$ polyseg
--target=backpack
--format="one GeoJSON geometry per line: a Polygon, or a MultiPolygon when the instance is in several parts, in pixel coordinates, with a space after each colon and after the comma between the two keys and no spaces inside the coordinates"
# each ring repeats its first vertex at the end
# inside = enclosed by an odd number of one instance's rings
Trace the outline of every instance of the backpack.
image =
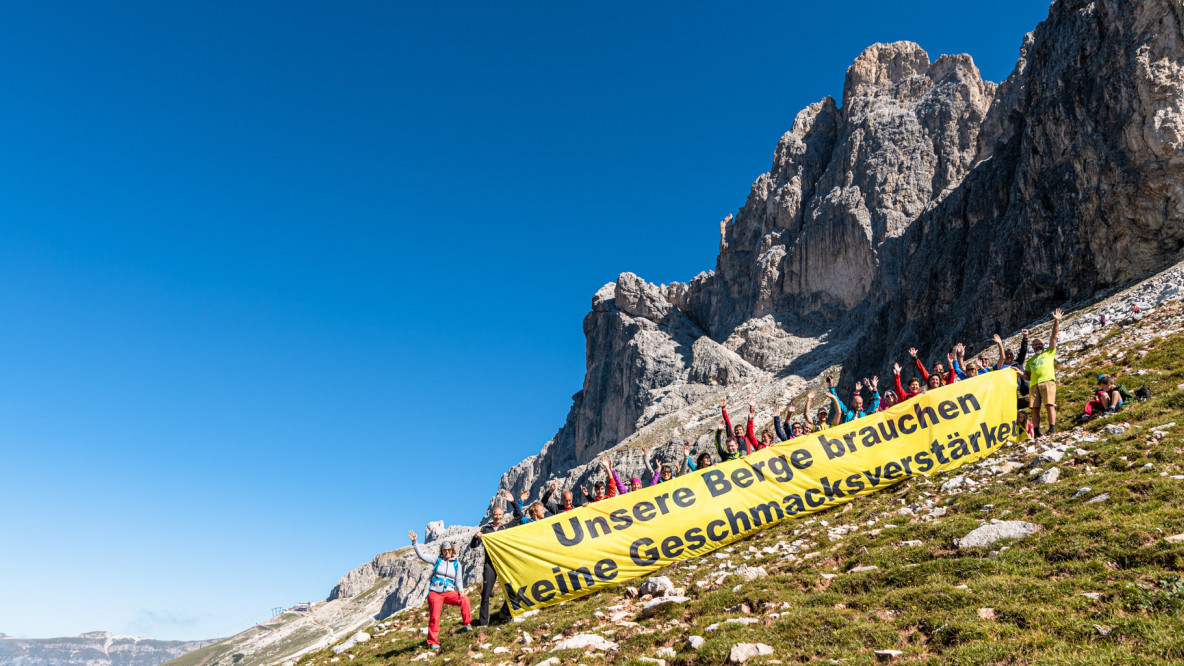
{"type": "Polygon", "coordinates": [[[1138,401],[1142,402],[1147,400],[1151,398],[1151,393],[1148,387],[1142,387],[1137,389],[1135,393],[1135,397],[1138,401]]]}

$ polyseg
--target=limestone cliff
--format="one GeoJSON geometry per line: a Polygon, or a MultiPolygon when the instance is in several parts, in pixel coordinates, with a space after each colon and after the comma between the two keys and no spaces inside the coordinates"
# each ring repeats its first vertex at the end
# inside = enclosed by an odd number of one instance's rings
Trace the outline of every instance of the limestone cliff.
{"type": "MultiPolygon", "coordinates": [[[[608,450],[622,478],[645,475],[641,447],[677,465],[686,439],[697,452],[710,448],[720,398],[757,397],[760,428],[788,398],[817,385],[822,372],[881,374],[911,346],[938,353],[956,340],[974,342],[1036,322],[1057,306],[1084,303],[1178,261],[1184,244],[1184,7],[1179,0],[1055,0],[1048,18],[1023,39],[1015,71],[1001,84],[984,81],[969,55],[942,55],[934,61],[915,43],[874,44],[847,70],[841,106],[828,97],[805,108],[777,143],[770,172],[757,177],[742,208],[722,220],[717,266],[683,283],[655,286],[628,272],[596,291],[585,319],[586,375],[564,424],[540,452],[506,471],[497,488],[538,495],[549,480],[572,489],[597,477],[596,458],[608,450]]],[[[421,602],[427,571],[397,552],[382,555],[343,578],[327,600],[290,625],[305,632],[301,651],[339,637],[368,621],[421,602]]],[[[257,663],[280,661],[285,628],[275,627],[272,636],[247,632],[257,663]]],[[[472,567],[481,550],[461,551],[472,567]]],[[[1184,289],[1176,274],[1171,289],[1184,289]]]]}
{"type": "MultiPolygon", "coordinates": [[[[723,220],[717,267],[684,283],[654,286],[627,272],[597,292],[584,323],[587,374],[564,425],[539,454],[508,471],[499,487],[537,490],[552,476],[568,484],[589,481],[596,471],[586,464],[614,446],[664,445],[671,461],[684,434],[703,440],[714,424],[715,402],[723,395],[758,394],[764,407],[832,365],[863,374],[881,373],[910,346],[937,351],[957,340],[982,340],[1038,320],[1058,305],[1083,302],[1177,261],[1184,244],[1184,6],[1177,0],[1057,0],[1035,31],[1023,37],[1016,69],[1002,84],[986,82],[968,55],[930,57],[915,43],[871,45],[847,70],[841,107],[828,97],[802,110],[776,146],[771,171],[756,178],[743,207],[723,220]]],[[[640,457],[619,453],[629,474],[640,470],[640,457]]]]}

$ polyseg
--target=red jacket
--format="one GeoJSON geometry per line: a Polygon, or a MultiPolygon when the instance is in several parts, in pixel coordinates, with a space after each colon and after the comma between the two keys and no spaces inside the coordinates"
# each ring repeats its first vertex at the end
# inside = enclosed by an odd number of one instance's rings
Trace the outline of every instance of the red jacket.
{"type": "MultiPolygon", "coordinates": [[[[754,425],[751,417],[747,424],[746,433],[743,438],[746,446],[747,454],[751,454],[755,450],[759,450],[763,448],[759,443],[754,433],[754,425]]],[[[734,436],[734,430],[728,414],[726,408],[722,408],[723,417],[727,428],[728,436],[734,436]]]]}
{"type": "MultiPolygon", "coordinates": [[[[910,393],[906,392],[901,383],[900,375],[896,374],[894,379],[895,383],[895,389],[900,402],[910,399],[924,392],[923,390],[918,392],[910,393]]],[[[919,361],[916,362],[920,365],[919,361]]]]}
{"type": "MultiPolygon", "coordinates": [[[[915,366],[918,370],[921,376],[922,384],[927,385],[930,374],[918,357],[914,359],[915,366]]],[[[943,380],[943,384],[946,385],[951,384],[957,380],[954,364],[952,363],[947,375],[943,380]]]]}

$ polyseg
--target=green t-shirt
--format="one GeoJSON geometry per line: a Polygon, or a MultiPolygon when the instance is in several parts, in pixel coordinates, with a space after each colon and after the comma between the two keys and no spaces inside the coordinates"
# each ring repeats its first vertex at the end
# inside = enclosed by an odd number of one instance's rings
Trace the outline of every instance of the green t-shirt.
{"type": "Polygon", "coordinates": [[[1028,359],[1025,366],[1025,370],[1030,374],[1030,382],[1032,386],[1047,381],[1055,381],[1055,347],[1046,350],[1028,359]]]}

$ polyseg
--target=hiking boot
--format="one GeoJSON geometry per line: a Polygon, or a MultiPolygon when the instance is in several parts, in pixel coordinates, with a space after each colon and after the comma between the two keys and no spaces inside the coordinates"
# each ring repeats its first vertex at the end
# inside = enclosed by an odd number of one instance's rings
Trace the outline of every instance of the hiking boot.
{"type": "Polygon", "coordinates": [[[1033,436],[1034,438],[1038,438],[1042,437],[1041,429],[1039,427],[1035,427],[1033,436]]]}
{"type": "Polygon", "coordinates": [[[473,627],[469,624],[465,624],[463,628],[464,630],[469,632],[473,631],[473,627]]]}
{"type": "Polygon", "coordinates": [[[1049,426],[1047,433],[1050,436],[1054,434],[1056,428],[1055,424],[1049,426]]]}

